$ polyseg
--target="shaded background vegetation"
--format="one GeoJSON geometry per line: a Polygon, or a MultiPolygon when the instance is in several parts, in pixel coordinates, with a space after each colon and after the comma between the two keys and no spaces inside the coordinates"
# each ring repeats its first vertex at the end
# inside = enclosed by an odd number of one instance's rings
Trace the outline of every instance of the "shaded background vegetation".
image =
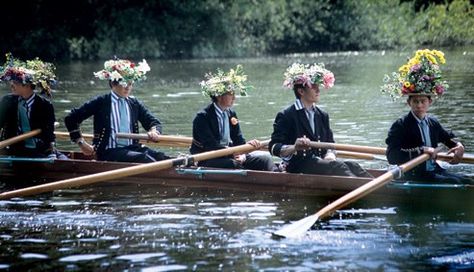
{"type": "Polygon", "coordinates": [[[122,57],[137,58],[180,58],[241,57],[300,52],[409,48],[424,46],[454,46],[474,43],[474,10],[472,1],[464,0],[438,1],[420,0],[413,1],[339,0],[235,0],[80,0],[72,1],[28,0],[24,1],[7,1],[2,4],[3,29],[1,33],[0,52],[13,52],[15,56],[26,58],[39,56],[47,60],[94,59],[109,58],[115,54],[122,57]]]}

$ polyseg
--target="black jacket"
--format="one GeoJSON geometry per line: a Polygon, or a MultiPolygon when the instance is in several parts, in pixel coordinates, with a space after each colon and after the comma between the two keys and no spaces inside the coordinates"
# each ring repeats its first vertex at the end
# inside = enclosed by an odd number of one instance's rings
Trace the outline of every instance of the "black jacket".
{"type": "MultiPolygon", "coordinates": [[[[109,140],[111,133],[111,122],[110,118],[111,114],[111,93],[99,96],[98,96],[79,107],[72,109],[70,114],[65,117],[65,123],[70,135],[71,140],[74,141],[81,137],[81,132],[79,128],[80,124],[86,119],[93,115],[93,123],[94,137],[93,144],[98,153],[104,151],[109,142],[109,140]]],[[[135,97],[130,97],[127,100],[129,104],[131,121],[130,128],[133,133],[139,133],[138,121],[140,122],[144,128],[147,131],[154,127],[161,133],[161,122],[139,101],[135,97]]],[[[138,140],[133,140],[134,144],[138,143],[138,140]]]]}
{"type": "MultiPolygon", "coordinates": [[[[55,139],[54,130],[54,125],[55,119],[54,108],[51,102],[46,98],[36,93],[31,109],[30,116],[30,124],[31,130],[41,129],[41,132],[38,136],[34,137],[36,141],[36,151],[40,154],[48,155],[53,152],[53,148],[55,139]]],[[[1,98],[0,105],[0,128],[3,128],[2,133],[0,136],[1,139],[7,139],[18,135],[19,120],[18,119],[18,96],[10,94],[1,98]]],[[[24,147],[24,141],[23,141],[11,146],[12,150],[19,149],[24,147]]]]}
{"type": "MultiPolygon", "coordinates": [[[[273,156],[280,156],[280,152],[283,145],[293,145],[297,138],[305,136],[312,141],[330,142],[334,142],[333,133],[330,128],[329,117],[327,113],[318,107],[315,107],[314,121],[315,125],[315,132],[313,134],[304,109],[297,110],[295,105],[293,104],[277,114],[273,126],[273,132],[271,137],[271,141],[269,145],[269,150],[273,156]]],[[[305,159],[314,155],[320,157],[324,157],[328,151],[324,149],[310,149],[312,150],[300,151],[294,154],[289,162],[288,168],[291,169],[292,165],[296,165],[301,160],[305,159]]]]}
{"type": "MultiPolygon", "coordinates": [[[[386,140],[387,148],[386,155],[389,163],[400,165],[418,156],[422,153],[422,147],[424,146],[418,122],[411,111],[410,112],[397,120],[393,123],[388,133],[388,136],[386,140]]],[[[436,148],[440,142],[450,148],[455,147],[457,143],[451,139],[455,137],[453,133],[448,131],[443,128],[437,119],[431,116],[427,116],[428,120],[431,141],[432,147],[436,148]]],[[[426,163],[424,163],[414,169],[413,173],[418,174],[426,169],[426,163]]]]}
{"type": "MultiPolygon", "coordinates": [[[[193,121],[193,142],[190,149],[190,153],[193,154],[225,148],[220,145],[220,140],[219,125],[217,119],[216,110],[213,102],[205,108],[197,113],[193,121]]],[[[229,125],[231,142],[229,146],[234,146],[243,144],[246,142],[243,137],[237,117],[236,112],[230,109],[229,110],[229,125]],[[232,124],[231,120],[238,121],[232,124]]]]}

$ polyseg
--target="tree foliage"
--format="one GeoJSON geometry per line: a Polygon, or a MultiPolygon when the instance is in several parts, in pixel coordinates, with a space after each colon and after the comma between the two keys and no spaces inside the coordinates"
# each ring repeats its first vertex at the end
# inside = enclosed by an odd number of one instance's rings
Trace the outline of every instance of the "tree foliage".
{"type": "Polygon", "coordinates": [[[72,1],[29,0],[25,1],[8,1],[3,4],[4,26],[0,52],[11,52],[22,57],[42,57],[50,60],[59,59],[86,59],[109,58],[113,56],[140,58],[189,58],[246,56],[300,52],[381,49],[390,49],[404,47],[465,45],[474,43],[474,18],[472,2],[465,0],[442,1],[436,0],[377,1],[373,0],[235,0],[90,0],[72,1]]]}

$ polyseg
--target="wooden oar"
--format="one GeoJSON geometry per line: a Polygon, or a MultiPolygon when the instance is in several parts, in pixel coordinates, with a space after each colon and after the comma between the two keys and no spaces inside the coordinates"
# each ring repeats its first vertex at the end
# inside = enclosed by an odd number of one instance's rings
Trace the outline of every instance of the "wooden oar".
{"type": "MultiPolygon", "coordinates": [[[[256,149],[250,144],[245,144],[243,145],[196,154],[186,157],[182,157],[150,163],[142,164],[104,172],[50,183],[2,193],[0,195],[0,199],[6,199],[14,197],[25,196],[61,189],[81,186],[100,182],[110,180],[156,171],[167,169],[180,165],[186,165],[190,162],[196,162],[226,156],[233,154],[246,153],[256,149]]],[[[267,145],[270,141],[268,140],[260,142],[263,145],[267,145]]]]}
{"type": "MultiPolygon", "coordinates": [[[[310,146],[314,148],[331,149],[347,151],[356,152],[375,154],[381,155],[385,155],[386,150],[385,148],[365,146],[354,145],[346,144],[342,144],[323,142],[315,142],[310,142],[310,146]]],[[[453,154],[439,153],[438,152],[437,157],[438,160],[449,161],[453,159],[453,154]]],[[[465,154],[460,162],[474,164],[474,156],[468,155],[465,154]]]]}
{"type": "Polygon", "coordinates": [[[384,156],[380,155],[365,153],[356,152],[346,151],[337,151],[337,155],[338,157],[349,158],[359,159],[368,160],[376,160],[387,161],[387,160],[384,156]]]}
{"type": "Polygon", "coordinates": [[[380,176],[341,197],[323,208],[316,213],[283,227],[272,234],[277,237],[297,237],[303,234],[315,224],[317,220],[321,219],[329,215],[335,211],[361,198],[389,182],[393,179],[398,177],[402,174],[412,169],[430,158],[429,154],[423,154],[393,169],[388,171],[380,176]]]}
{"type": "MultiPolygon", "coordinates": [[[[139,139],[141,143],[145,143],[153,145],[165,146],[174,147],[189,147],[192,141],[192,137],[178,136],[160,135],[158,143],[151,142],[147,142],[148,139],[147,135],[141,134],[121,134],[117,134],[124,137],[123,138],[139,139]]],[[[58,139],[69,140],[70,138],[68,132],[63,132],[55,131],[55,134],[58,139]]],[[[82,134],[82,137],[90,141],[94,138],[92,134],[82,134]]]]}
{"type": "Polygon", "coordinates": [[[36,129],[26,133],[16,136],[0,142],[0,149],[5,147],[27,139],[35,136],[41,133],[41,129],[36,129]]]}
{"type": "MultiPolygon", "coordinates": [[[[158,142],[162,141],[171,142],[175,142],[184,143],[190,145],[192,144],[192,138],[190,137],[180,136],[160,135],[158,137],[158,142]]],[[[144,134],[140,134],[122,133],[117,133],[117,137],[120,138],[124,138],[142,140],[149,140],[148,135],[144,134]]]]}

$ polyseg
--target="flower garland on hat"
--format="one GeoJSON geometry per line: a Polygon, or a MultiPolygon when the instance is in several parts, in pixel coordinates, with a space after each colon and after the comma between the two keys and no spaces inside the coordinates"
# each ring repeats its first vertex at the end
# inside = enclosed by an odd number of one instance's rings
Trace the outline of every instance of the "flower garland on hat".
{"type": "Polygon", "coordinates": [[[325,64],[321,63],[309,65],[309,64],[294,63],[288,67],[284,74],[284,81],[283,86],[288,88],[293,89],[295,85],[301,85],[304,87],[310,87],[315,84],[320,85],[327,89],[334,87],[335,78],[333,73],[325,68],[325,64]]]}
{"type": "Polygon", "coordinates": [[[391,76],[385,75],[384,80],[385,84],[381,88],[382,93],[388,93],[394,100],[404,95],[426,95],[433,96],[436,98],[442,95],[447,90],[448,86],[447,82],[442,79],[442,73],[439,66],[446,63],[443,51],[425,49],[423,50],[417,50],[412,58],[409,59],[407,63],[399,67],[398,72],[393,72],[391,76]]]}
{"type": "Polygon", "coordinates": [[[38,57],[32,60],[28,60],[25,62],[18,59],[13,58],[12,53],[6,53],[6,61],[3,67],[0,67],[0,81],[14,81],[18,82],[22,84],[33,84],[39,87],[49,96],[51,96],[51,86],[57,83],[56,76],[54,72],[56,67],[50,63],[41,61],[38,57]]]}
{"type": "Polygon", "coordinates": [[[218,68],[215,74],[211,73],[207,73],[205,76],[206,80],[200,82],[201,89],[203,94],[211,97],[215,97],[220,96],[228,92],[231,92],[235,94],[238,93],[242,96],[246,96],[248,91],[253,87],[249,85],[245,85],[246,80],[247,82],[247,77],[244,73],[242,65],[237,65],[235,69],[231,69],[227,74],[218,68]]]}
{"type": "Polygon", "coordinates": [[[128,83],[132,83],[141,81],[146,79],[146,73],[150,71],[151,69],[145,59],[137,65],[129,60],[114,58],[116,59],[105,61],[104,65],[104,69],[96,72],[94,72],[94,76],[102,80],[109,80],[120,84],[125,87],[128,83]]]}

